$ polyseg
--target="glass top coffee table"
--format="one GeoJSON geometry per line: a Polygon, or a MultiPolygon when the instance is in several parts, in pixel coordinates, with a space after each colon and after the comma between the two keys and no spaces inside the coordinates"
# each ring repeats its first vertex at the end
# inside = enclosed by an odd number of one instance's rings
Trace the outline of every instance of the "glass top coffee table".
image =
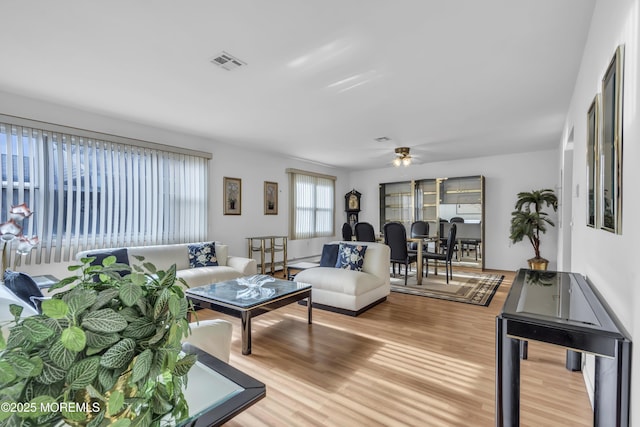
{"type": "Polygon", "coordinates": [[[242,328],[242,353],[246,355],[251,354],[251,318],[297,301],[307,299],[308,315],[308,324],[312,323],[311,285],[289,281],[276,279],[267,275],[255,275],[188,289],[184,292],[189,300],[197,302],[200,306],[241,318],[242,328]]]}

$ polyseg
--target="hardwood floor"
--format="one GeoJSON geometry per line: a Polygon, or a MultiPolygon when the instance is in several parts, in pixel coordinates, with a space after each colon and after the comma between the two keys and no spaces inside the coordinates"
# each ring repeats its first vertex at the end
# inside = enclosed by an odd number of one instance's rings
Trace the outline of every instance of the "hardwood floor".
{"type": "MultiPolygon", "coordinates": [[[[506,275],[489,307],[485,307],[394,293],[383,303],[355,318],[314,309],[312,326],[306,323],[306,307],[293,304],[255,318],[252,325],[252,356],[242,356],[239,319],[207,310],[198,312],[198,318],[225,318],[235,323],[230,364],[267,384],[267,396],[225,425],[230,426],[495,426],[495,317],[501,309],[514,276],[513,272],[498,272],[506,275]]],[[[565,350],[551,345],[529,342],[529,359],[521,362],[521,426],[592,426],[592,412],[581,373],[567,371],[564,366],[565,350]]]]}

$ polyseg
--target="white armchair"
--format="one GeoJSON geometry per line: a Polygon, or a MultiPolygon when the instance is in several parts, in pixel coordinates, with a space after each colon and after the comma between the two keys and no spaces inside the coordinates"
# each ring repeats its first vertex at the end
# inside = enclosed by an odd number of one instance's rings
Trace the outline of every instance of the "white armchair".
{"type": "Polygon", "coordinates": [[[193,345],[227,363],[229,362],[232,333],[232,323],[222,319],[214,319],[190,323],[191,335],[183,340],[193,345]]]}

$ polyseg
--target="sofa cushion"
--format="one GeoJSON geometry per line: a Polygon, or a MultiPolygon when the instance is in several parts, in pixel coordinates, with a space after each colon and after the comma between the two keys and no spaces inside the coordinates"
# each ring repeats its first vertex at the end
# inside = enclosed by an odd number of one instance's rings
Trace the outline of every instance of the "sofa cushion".
{"type": "Polygon", "coordinates": [[[196,287],[233,279],[243,276],[243,273],[231,267],[225,266],[212,266],[210,267],[191,268],[177,271],[177,277],[184,279],[189,287],[196,287]]]}
{"type": "Polygon", "coordinates": [[[353,296],[361,295],[384,285],[384,281],[380,278],[372,274],[345,269],[341,269],[330,267],[316,267],[302,271],[296,275],[296,281],[300,283],[307,283],[311,284],[313,289],[321,289],[353,296]]]}
{"type": "Polygon", "coordinates": [[[188,244],[170,244],[166,245],[144,246],[132,247],[128,248],[131,264],[140,264],[134,257],[141,256],[145,258],[145,261],[153,263],[158,270],[166,271],[174,264],[176,264],[176,269],[179,270],[190,268],[188,254],[188,244]]]}
{"type": "Polygon", "coordinates": [[[211,266],[218,266],[216,255],[216,250],[214,241],[205,243],[192,244],[188,245],[188,251],[190,266],[191,268],[195,268],[211,266]]]}
{"type": "Polygon", "coordinates": [[[320,267],[335,267],[337,262],[339,248],[340,244],[325,244],[323,247],[320,263],[320,267]]]}
{"type": "Polygon", "coordinates": [[[228,262],[228,246],[222,244],[218,242],[217,241],[215,245],[216,251],[216,258],[219,266],[225,266],[229,265],[228,262]]]}
{"type": "MultiPolygon", "coordinates": [[[[128,250],[125,248],[121,248],[117,249],[110,249],[98,250],[94,252],[90,252],[85,255],[85,257],[92,257],[96,258],[89,264],[95,266],[102,266],[104,259],[110,256],[115,256],[117,263],[129,265],[128,250]]],[[[120,276],[125,276],[131,272],[126,270],[122,270],[118,272],[120,276]]],[[[95,279],[97,282],[97,277],[95,279]]]]}
{"type": "Polygon", "coordinates": [[[364,259],[367,246],[363,245],[354,245],[346,243],[340,243],[338,253],[337,261],[334,267],[349,270],[361,271],[363,267],[364,259]]]}

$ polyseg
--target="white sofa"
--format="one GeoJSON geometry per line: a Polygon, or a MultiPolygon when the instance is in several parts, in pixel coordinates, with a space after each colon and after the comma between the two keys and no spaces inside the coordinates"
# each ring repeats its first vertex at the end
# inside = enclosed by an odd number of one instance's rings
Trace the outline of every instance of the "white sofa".
{"type": "MultiPolygon", "coordinates": [[[[215,242],[215,249],[218,266],[213,266],[190,268],[188,252],[188,244],[178,244],[130,247],[126,248],[130,265],[141,264],[134,256],[141,256],[145,258],[145,262],[153,263],[159,270],[167,270],[172,264],[176,264],[177,276],[185,280],[190,288],[257,274],[257,262],[253,259],[228,255],[228,246],[215,242]]],[[[96,249],[79,252],[76,256],[77,260],[99,252],[111,252],[122,248],[96,249]]]]}
{"type": "MultiPolygon", "coordinates": [[[[312,299],[314,307],[349,315],[356,316],[379,303],[385,301],[390,292],[390,248],[385,244],[369,242],[357,242],[349,241],[344,243],[367,246],[365,253],[362,271],[347,270],[333,267],[315,267],[304,270],[297,274],[294,279],[297,282],[308,283],[312,285],[312,299]]],[[[336,245],[342,242],[331,242],[336,245]]]]}

